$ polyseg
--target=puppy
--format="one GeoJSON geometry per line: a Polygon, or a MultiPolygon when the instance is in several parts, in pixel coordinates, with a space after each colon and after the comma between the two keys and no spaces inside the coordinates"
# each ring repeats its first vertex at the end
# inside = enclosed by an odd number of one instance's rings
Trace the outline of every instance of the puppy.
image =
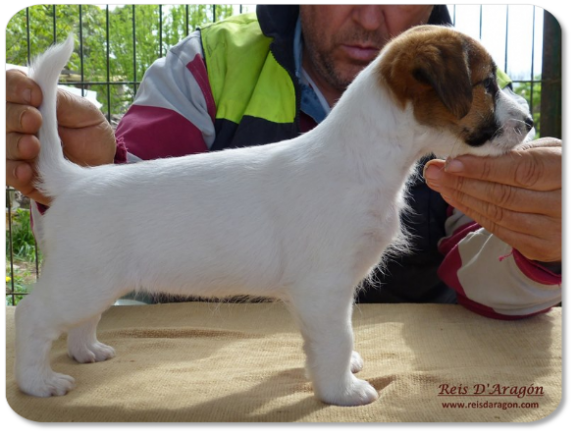
{"type": "Polygon", "coordinates": [[[325,121],[314,130],[295,139],[262,146],[120,166],[81,168],[63,158],[56,122],[56,82],[73,49],[73,39],[48,51],[35,62],[32,77],[41,86],[45,101],[40,109],[44,121],[39,134],[42,147],[38,162],[40,190],[54,200],[43,220],[44,235],[41,243],[47,257],[36,289],[16,307],[16,379],[21,390],[35,396],[63,395],[73,387],[73,378],[52,371],[48,357],[52,341],[67,331],[69,355],[80,362],[102,361],[114,357],[114,350],[96,339],[96,329],[101,313],[124,294],[133,290],[222,298],[232,295],[265,296],[283,300],[292,311],[303,335],[306,364],[316,396],[326,404],[361,405],[377,400],[378,394],[370,384],[353,376],[364,364],[353,348],[352,304],[356,287],[380,262],[385,251],[402,237],[399,218],[405,183],[419,157],[432,153],[443,156],[465,154],[500,155],[523,141],[532,124],[528,112],[497,87],[495,65],[487,51],[476,41],[449,28],[425,26],[412,29],[390,42],[375,61],[359,74],[325,121]]]}

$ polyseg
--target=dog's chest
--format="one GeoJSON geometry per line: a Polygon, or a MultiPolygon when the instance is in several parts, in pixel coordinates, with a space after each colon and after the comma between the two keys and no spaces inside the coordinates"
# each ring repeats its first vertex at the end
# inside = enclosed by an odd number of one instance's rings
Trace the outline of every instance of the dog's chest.
{"type": "Polygon", "coordinates": [[[399,216],[400,210],[396,204],[393,204],[383,208],[371,208],[367,214],[367,226],[363,233],[363,242],[367,247],[367,249],[375,248],[377,250],[384,250],[392,241],[399,230],[400,226],[400,218],[399,216]]]}
{"type": "Polygon", "coordinates": [[[366,271],[373,268],[376,264],[380,262],[383,254],[392,243],[396,240],[399,235],[401,230],[400,219],[400,212],[403,207],[402,197],[395,193],[379,191],[372,196],[372,200],[366,207],[361,221],[364,225],[360,231],[359,241],[355,264],[357,268],[366,271]]]}

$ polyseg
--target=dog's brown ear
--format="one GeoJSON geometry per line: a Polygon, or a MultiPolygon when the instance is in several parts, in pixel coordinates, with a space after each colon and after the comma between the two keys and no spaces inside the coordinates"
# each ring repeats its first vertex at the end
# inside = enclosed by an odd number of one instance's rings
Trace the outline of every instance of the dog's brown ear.
{"type": "Polygon", "coordinates": [[[439,45],[431,44],[428,49],[421,52],[415,59],[414,67],[411,73],[414,79],[424,85],[432,87],[443,104],[453,115],[460,119],[467,115],[472,105],[473,97],[471,78],[466,55],[461,47],[457,48],[453,44],[449,47],[445,47],[441,44],[439,45]]]}

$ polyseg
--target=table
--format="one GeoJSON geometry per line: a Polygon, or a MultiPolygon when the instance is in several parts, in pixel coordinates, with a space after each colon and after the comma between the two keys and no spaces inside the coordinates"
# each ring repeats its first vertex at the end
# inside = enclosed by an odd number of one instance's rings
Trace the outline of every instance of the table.
{"type": "Polygon", "coordinates": [[[325,405],[314,398],[310,384],[305,377],[302,341],[296,325],[282,303],[223,303],[189,302],[184,303],[113,307],[105,313],[99,326],[99,340],[116,348],[117,356],[109,361],[92,364],[79,364],[67,357],[65,337],[54,342],[51,360],[54,370],[76,377],[77,387],[66,396],[41,399],[25,395],[18,390],[13,377],[14,341],[14,308],[7,307],[7,399],[13,410],[27,419],[44,422],[434,422],[529,422],[541,419],[555,411],[562,398],[561,376],[562,372],[561,307],[529,319],[510,321],[486,319],[456,305],[426,304],[365,304],[355,306],[353,322],[357,349],[365,359],[365,366],[358,376],[371,382],[381,395],[375,403],[360,407],[340,407],[325,405]]]}

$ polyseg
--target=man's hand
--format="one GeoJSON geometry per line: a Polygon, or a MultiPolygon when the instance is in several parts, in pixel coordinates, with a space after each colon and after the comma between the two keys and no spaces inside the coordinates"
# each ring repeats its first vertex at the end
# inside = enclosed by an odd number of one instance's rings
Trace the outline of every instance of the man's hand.
{"type": "MultiPolygon", "coordinates": [[[[6,184],[13,187],[32,199],[44,205],[50,205],[50,200],[42,195],[34,186],[37,176],[35,168],[35,161],[39,153],[41,145],[36,135],[42,123],[42,118],[37,108],[42,103],[42,92],[37,84],[19,70],[8,70],[6,74],[7,101],[6,106],[6,184]]],[[[59,134],[63,143],[64,153],[67,158],[80,165],[96,166],[113,162],[116,146],[113,129],[99,110],[87,100],[59,89],[57,115],[59,126],[59,134]]]]}
{"type": "Polygon", "coordinates": [[[435,160],[428,162],[424,173],[428,184],[433,190],[438,191],[447,202],[474,220],[490,232],[517,250],[528,259],[543,262],[560,262],[562,258],[561,240],[562,228],[562,203],[561,199],[562,159],[561,141],[553,138],[545,138],[530,143],[522,150],[513,151],[500,157],[488,157],[460,156],[449,161],[435,160]]]}

